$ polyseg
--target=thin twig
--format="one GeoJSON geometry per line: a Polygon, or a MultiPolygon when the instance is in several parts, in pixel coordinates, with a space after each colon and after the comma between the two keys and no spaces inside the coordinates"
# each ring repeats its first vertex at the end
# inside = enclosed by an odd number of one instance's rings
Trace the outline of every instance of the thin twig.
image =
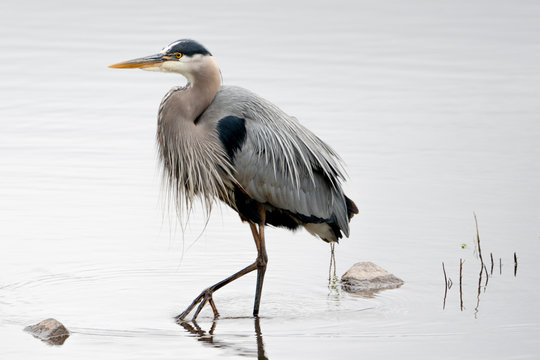
{"type": "Polygon", "coordinates": [[[499,263],[500,275],[502,275],[502,258],[499,258],[499,263]]]}
{"type": "MultiPolygon", "coordinates": [[[[476,319],[479,310],[479,306],[481,290],[482,276],[482,272],[484,271],[481,271],[479,275],[477,293],[477,302],[474,313],[476,319]]],[[[487,277],[487,272],[486,275],[487,277]]]]}
{"type": "Polygon", "coordinates": [[[484,263],[481,250],[480,239],[479,233],[478,224],[476,213],[473,212],[474,217],[476,226],[476,233],[478,252],[481,263],[481,266],[480,277],[484,268],[484,263]]]}
{"type": "Polygon", "coordinates": [[[463,299],[462,282],[462,275],[463,261],[460,257],[460,278],[459,276],[460,282],[459,281],[460,291],[460,308],[462,312],[463,310],[463,299]]]}
{"type": "Polygon", "coordinates": [[[443,274],[444,274],[445,284],[445,288],[448,288],[448,281],[447,274],[446,274],[444,262],[442,262],[443,274]]]}
{"type": "Polygon", "coordinates": [[[486,273],[486,278],[484,286],[484,293],[486,288],[487,287],[489,278],[486,266],[484,264],[485,275],[486,273]]]}
{"type": "Polygon", "coordinates": [[[446,273],[445,268],[444,262],[442,262],[442,265],[445,282],[445,290],[443,302],[443,310],[445,309],[446,297],[447,297],[448,285],[448,281],[446,273]]]}
{"type": "Polygon", "coordinates": [[[494,266],[493,255],[494,254],[490,253],[490,260],[491,264],[490,271],[490,275],[493,275],[493,270],[494,266]]]}

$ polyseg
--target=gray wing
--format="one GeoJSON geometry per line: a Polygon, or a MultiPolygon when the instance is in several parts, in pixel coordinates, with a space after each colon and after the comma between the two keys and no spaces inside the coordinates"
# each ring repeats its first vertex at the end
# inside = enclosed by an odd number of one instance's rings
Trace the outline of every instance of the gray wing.
{"type": "Polygon", "coordinates": [[[347,237],[349,230],[346,200],[341,187],[341,182],[344,178],[341,161],[339,157],[331,148],[294,118],[289,116],[273,104],[247,90],[237,87],[223,87],[212,104],[205,113],[205,118],[222,119],[231,115],[245,120],[245,135],[242,145],[235,149],[233,161],[237,180],[250,197],[262,203],[267,203],[279,209],[287,210],[305,222],[319,222],[323,221],[336,223],[347,237]]]}

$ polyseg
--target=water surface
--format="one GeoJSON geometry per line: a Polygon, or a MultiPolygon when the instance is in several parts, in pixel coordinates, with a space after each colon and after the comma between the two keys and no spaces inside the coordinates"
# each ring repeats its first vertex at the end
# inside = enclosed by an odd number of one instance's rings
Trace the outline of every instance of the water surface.
{"type": "Polygon", "coordinates": [[[6,359],[57,358],[270,358],[396,357],[407,358],[536,358],[539,352],[540,210],[540,126],[538,121],[540,88],[539,5],[535,1],[373,2],[359,1],[254,3],[247,1],[160,2],[156,4],[98,0],[83,5],[62,1],[1,3],[0,10],[2,58],[0,93],[0,354],[6,359]],[[405,286],[367,298],[328,288],[329,247],[305,232],[292,233],[271,228],[267,233],[269,263],[258,323],[250,317],[256,277],[248,276],[220,290],[214,298],[223,317],[212,325],[210,310],[189,330],[172,321],[202,289],[252,262],[256,254],[248,227],[228,208],[215,211],[206,226],[203,212],[197,208],[184,231],[161,204],[155,148],[156,111],[162,95],[184,80],[173,75],[107,69],[108,64],[153,53],[183,36],[200,40],[218,58],[225,83],[247,87],[281,106],[333,146],[346,161],[350,178],[345,189],[361,210],[351,224],[351,236],[336,247],[339,275],[356,261],[373,261],[405,280],[405,286]],[[49,347],[21,331],[24,327],[49,317],[56,317],[74,332],[62,347],[49,347]],[[478,215],[483,251],[503,261],[502,275],[497,270],[477,299],[478,261],[474,255],[474,210],[478,215]],[[444,281],[440,262],[444,261],[453,283],[443,311],[444,281]],[[465,259],[463,279],[464,311],[459,308],[458,274],[459,258],[465,259]],[[518,275],[513,275],[513,251],[519,256],[518,275]]]}

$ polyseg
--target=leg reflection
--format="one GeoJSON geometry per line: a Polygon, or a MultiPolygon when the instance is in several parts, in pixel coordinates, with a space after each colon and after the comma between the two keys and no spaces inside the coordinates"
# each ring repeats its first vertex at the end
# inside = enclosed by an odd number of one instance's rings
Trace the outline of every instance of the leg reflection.
{"type": "MultiPolygon", "coordinates": [[[[223,320],[218,320],[214,319],[209,330],[207,331],[203,330],[199,325],[195,319],[190,322],[179,322],[180,325],[191,334],[196,336],[197,340],[216,348],[221,348],[231,350],[233,350],[242,356],[250,355],[254,356],[254,351],[250,349],[244,349],[236,343],[221,340],[217,339],[218,335],[215,334],[216,327],[218,321],[225,321],[223,320]]],[[[257,350],[256,352],[258,360],[268,360],[265,353],[263,338],[260,323],[260,318],[256,316],[253,320],[254,322],[255,334],[257,350]]]]}
{"type": "Polygon", "coordinates": [[[255,331],[257,342],[257,349],[258,359],[261,360],[268,360],[268,359],[265,354],[263,338],[262,339],[262,334],[260,326],[260,319],[261,318],[257,317],[254,319],[255,325],[255,331]]]}
{"type": "Polygon", "coordinates": [[[216,321],[213,321],[212,325],[209,331],[207,332],[202,329],[195,320],[192,323],[192,324],[185,322],[178,323],[185,329],[192,334],[197,336],[199,341],[205,342],[210,344],[214,344],[213,334],[216,326],[216,321]]]}

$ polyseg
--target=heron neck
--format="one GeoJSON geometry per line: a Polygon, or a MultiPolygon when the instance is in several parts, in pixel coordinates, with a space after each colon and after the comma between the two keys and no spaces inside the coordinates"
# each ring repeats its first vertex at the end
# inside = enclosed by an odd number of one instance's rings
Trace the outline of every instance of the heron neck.
{"type": "Polygon", "coordinates": [[[188,83],[184,91],[184,95],[189,104],[186,109],[188,113],[187,118],[194,121],[205,111],[212,102],[221,87],[221,75],[217,64],[213,57],[208,56],[202,61],[200,65],[186,76],[188,83]]]}

